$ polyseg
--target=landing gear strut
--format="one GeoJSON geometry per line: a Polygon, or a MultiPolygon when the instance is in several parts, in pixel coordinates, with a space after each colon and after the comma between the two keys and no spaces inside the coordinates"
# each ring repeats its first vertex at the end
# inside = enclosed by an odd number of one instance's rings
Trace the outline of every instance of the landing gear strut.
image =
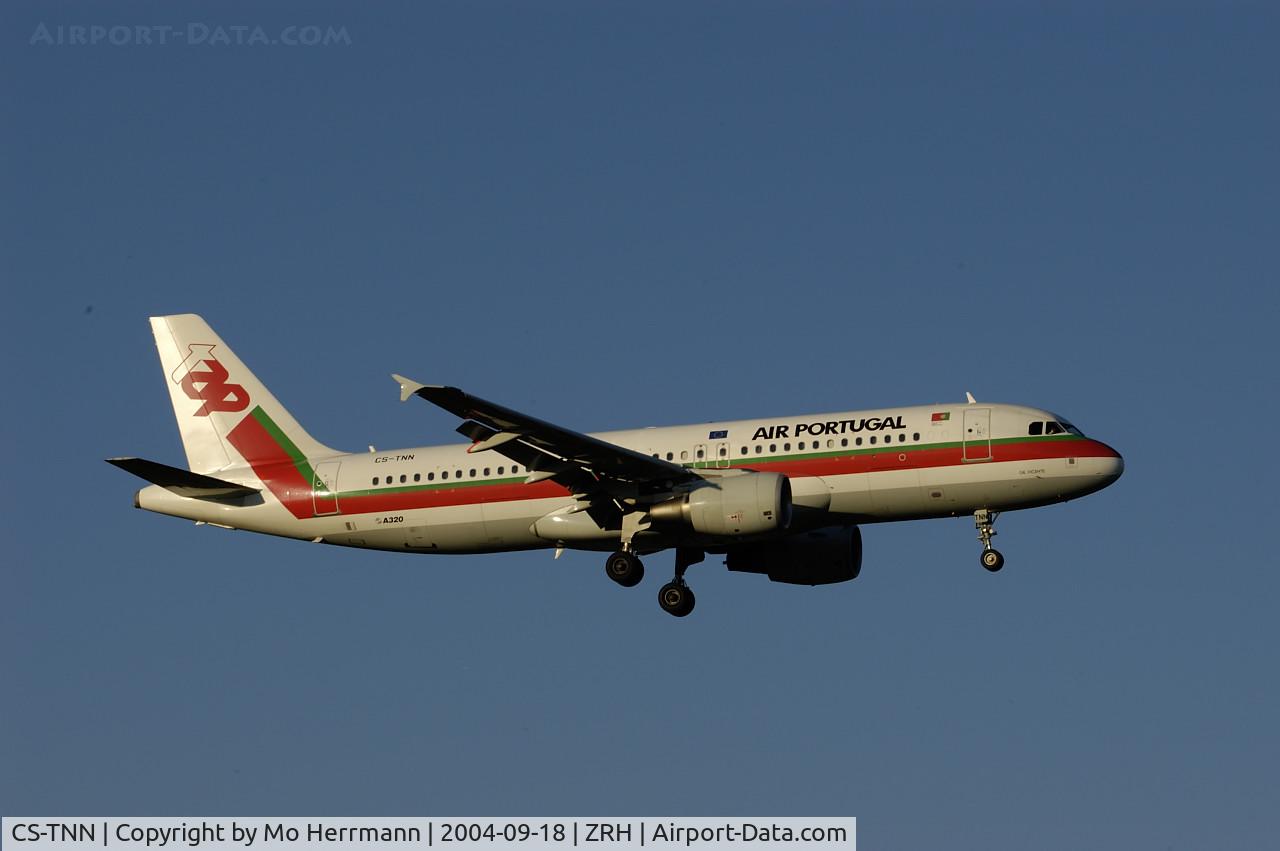
{"type": "Polygon", "coordinates": [[[984,568],[993,573],[998,571],[1004,566],[1004,558],[1001,553],[993,548],[991,544],[991,538],[997,534],[994,528],[994,523],[999,513],[986,509],[982,509],[974,512],[975,527],[978,531],[978,537],[983,546],[981,557],[981,562],[984,568]]]}
{"type": "Polygon", "coordinates": [[[696,601],[694,594],[683,578],[688,567],[704,560],[705,554],[699,550],[679,547],[676,551],[675,572],[672,581],[664,585],[660,590],[658,596],[659,603],[663,610],[676,617],[685,617],[693,611],[696,601]]]}

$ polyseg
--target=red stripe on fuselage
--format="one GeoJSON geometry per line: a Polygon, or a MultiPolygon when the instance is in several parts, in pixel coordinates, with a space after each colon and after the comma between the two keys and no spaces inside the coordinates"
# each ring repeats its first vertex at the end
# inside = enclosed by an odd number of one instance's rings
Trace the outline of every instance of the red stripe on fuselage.
{"type": "Polygon", "coordinates": [[[402,492],[347,494],[339,494],[339,504],[342,514],[380,513],[394,511],[512,501],[565,497],[571,495],[570,491],[550,480],[533,484],[509,483],[451,488],[440,487],[402,492]]]}
{"type": "MultiPolygon", "coordinates": [[[[914,444],[886,447],[876,453],[806,459],[788,459],[783,461],[754,464],[747,460],[742,464],[754,470],[783,473],[793,477],[842,475],[893,470],[924,469],[963,465],[970,466],[997,462],[1043,460],[1073,457],[1120,457],[1113,449],[1097,441],[1089,440],[1069,440],[993,444],[990,448],[991,459],[965,461],[962,447],[955,446],[933,449],[914,444]]],[[[980,448],[970,445],[970,453],[983,454],[985,447],[980,448]]]]}
{"type": "MultiPolygon", "coordinates": [[[[1085,440],[1030,441],[1008,444],[994,444],[990,447],[991,459],[965,462],[961,445],[933,449],[915,444],[887,447],[875,453],[751,463],[750,459],[737,459],[737,466],[757,471],[779,472],[794,477],[843,475],[897,470],[979,465],[996,462],[1042,460],[1073,457],[1120,457],[1113,449],[1097,441],[1085,440]]],[[[341,514],[381,513],[416,509],[570,496],[570,491],[549,480],[535,484],[509,483],[452,488],[436,487],[400,492],[339,494],[341,514]]]]}
{"type": "Polygon", "coordinates": [[[294,464],[293,460],[253,415],[247,415],[227,435],[229,442],[247,460],[257,476],[286,508],[298,519],[310,518],[314,515],[311,485],[294,464]]]}

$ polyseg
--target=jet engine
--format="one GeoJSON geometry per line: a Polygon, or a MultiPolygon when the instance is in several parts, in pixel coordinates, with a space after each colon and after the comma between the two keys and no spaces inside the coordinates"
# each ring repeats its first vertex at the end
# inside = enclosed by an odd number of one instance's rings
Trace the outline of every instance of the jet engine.
{"type": "Polygon", "coordinates": [[[862,559],[862,543],[859,527],[849,526],[840,528],[824,529],[799,534],[781,540],[729,548],[726,553],[726,566],[732,571],[767,574],[771,581],[801,585],[814,585],[831,584],[851,580],[859,576],[862,559]]]}
{"type": "Polygon", "coordinates": [[[756,535],[785,530],[790,524],[792,504],[790,483],[785,476],[775,473],[745,473],[741,475],[724,476],[706,480],[690,491],[678,497],[654,505],[648,510],[654,526],[679,525],[702,534],[720,536],[756,535]]]}

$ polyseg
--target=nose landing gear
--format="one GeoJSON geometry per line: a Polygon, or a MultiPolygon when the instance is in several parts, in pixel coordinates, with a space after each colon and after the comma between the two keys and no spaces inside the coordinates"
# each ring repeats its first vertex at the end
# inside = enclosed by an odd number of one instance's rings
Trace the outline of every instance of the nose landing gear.
{"type": "Polygon", "coordinates": [[[996,535],[994,523],[999,513],[986,509],[980,509],[974,513],[975,527],[978,531],[978,537],[983,546],[981,557],[981,562],[984,568],[993,573],[999,571],[1004,565],[1004,556],[992,547],[990,539],[996,535]]]}

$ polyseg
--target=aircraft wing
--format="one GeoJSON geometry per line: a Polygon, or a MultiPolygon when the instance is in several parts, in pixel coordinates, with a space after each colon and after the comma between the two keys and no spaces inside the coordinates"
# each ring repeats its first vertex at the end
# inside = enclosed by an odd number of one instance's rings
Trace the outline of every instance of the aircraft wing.
{"type": "Polygon", "coordinates": [[[697,478],[697,473],[687,468],[568,429],[479,398],[454,387],[422,384],[398,375],[392,375],[400,385],[402,401],[416,395],[466,420],[457,431],[475,442],[469,452],[493,450],[529,468],[529,482],[554,479],[576,491],[583,492],[607,487],[611,483],[679,482],[697,478]]]}

